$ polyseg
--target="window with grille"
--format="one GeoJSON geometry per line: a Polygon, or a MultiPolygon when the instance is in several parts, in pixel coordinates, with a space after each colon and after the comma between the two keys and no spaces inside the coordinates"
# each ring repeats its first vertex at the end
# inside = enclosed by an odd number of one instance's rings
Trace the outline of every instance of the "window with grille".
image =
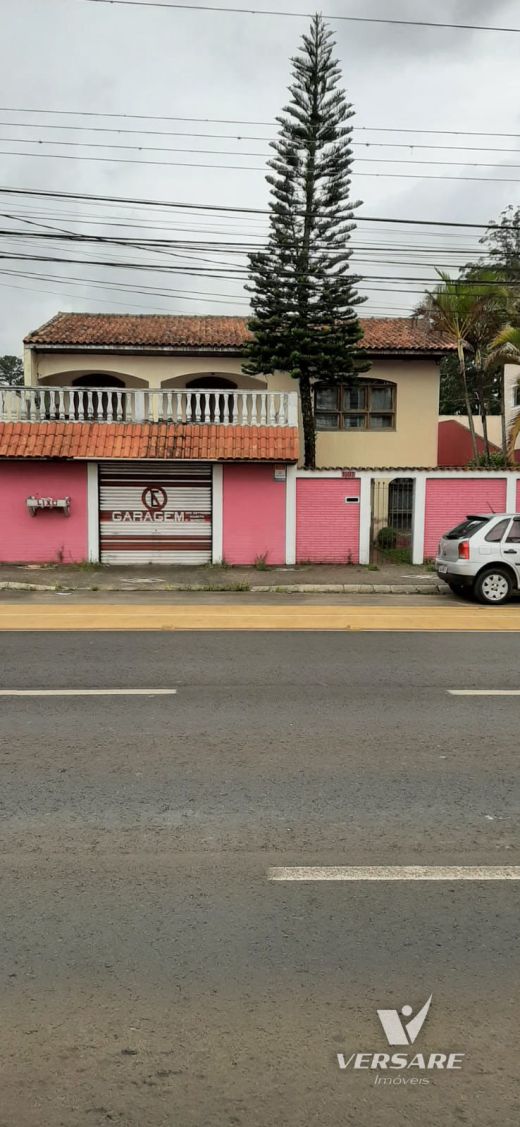
{"type": "Polygon", "coordinates": [[[315,413],[317,430],[388,430],[395,429],[396,404],[396,385],[383,381],[360,380],[350,384],[346,383],[332,386],[318,385],[315,390],[315,413]]]}

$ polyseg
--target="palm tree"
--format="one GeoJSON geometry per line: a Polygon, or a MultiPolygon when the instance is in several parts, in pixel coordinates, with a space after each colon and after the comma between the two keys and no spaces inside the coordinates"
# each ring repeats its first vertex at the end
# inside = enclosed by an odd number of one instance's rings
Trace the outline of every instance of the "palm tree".
{"type": "Polygon", "coordinates": [[[445,272],[436,270],[441,282],[433,291],[428,292],[416,312],[416,316],[427,320],[431,329],[452,340],[456,347],[460,377],[463,389],[474,460],[479,457],[469,388],[466,355],[471,354],[476,378],[476,387],[483,424],[484,435],[488,454],[485,384],[485,354],[488,346],[504,323],[506,295],[500,274],[490,269],[482,269],[460,279],[453,279],[445,272]]]}
{"type": "MultiPolygon", "coordinates": [[[[520,365],[520,329],[511,325],[506,325],[496,336],[492,342],[488,361],[490,365],[499,364],[503,367],[508,363],[520,365]]],[[[510,464],[515,464],[515,458],[514,454],[517,438],[520,433],[520,411],[511,423],[508,433],[506,426],[505,377],[505,372],[502,378],[502,442],[504,454],[510,464]]]]}

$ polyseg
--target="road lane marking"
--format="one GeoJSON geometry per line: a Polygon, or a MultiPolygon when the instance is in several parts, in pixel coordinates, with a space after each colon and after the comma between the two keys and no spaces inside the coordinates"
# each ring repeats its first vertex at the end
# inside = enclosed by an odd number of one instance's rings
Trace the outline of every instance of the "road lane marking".
{"type": "Polygon", "coordinates": [[[0,697],[50,697],[73,696],[145,696],[176,695],[177,689],[105,689],[4,689],[0,690],[0,697]]]}
{"type": "Polygon", "coordinates": [[[467,690],[447,690],[450,695],[459,696],[520,696],[520,689],[508,690],[500,690],[496,689],[492,690],[475,690],[469,689],[467,690]]]}
{"type": "Polygon", "coordinates": [[[0,605],[0,631],[313,631],[375,631],[520,632],[520,607],[495,608],[480,606],[438,606],[432,609],[418,606],[407,607],[323,605],[212,605],[180,606],[101,604],[6,604],[0,605]]]}
{"type": "Polygon", "coordinates": [[[272,867],[268,869],[268,880],[273,881],[293,882],[298,881],[461,881],[487,881],[520,880],[520,866],[329,866],[325,867],[299,866],[290,867],[272,867]]]}

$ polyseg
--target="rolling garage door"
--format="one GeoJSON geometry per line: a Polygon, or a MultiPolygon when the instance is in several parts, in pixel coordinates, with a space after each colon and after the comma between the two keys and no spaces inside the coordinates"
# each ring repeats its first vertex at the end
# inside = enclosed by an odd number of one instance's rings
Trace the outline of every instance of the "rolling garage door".
{"type": "Polygon", "coordinates": [[[211,503],[211,465],[194,463],[159,463],[119,462],[100,464],[100,540],[101,562],[109,564],[169,563],[178,564],[205,564],[211,560],[212,548],[211,503]]]}

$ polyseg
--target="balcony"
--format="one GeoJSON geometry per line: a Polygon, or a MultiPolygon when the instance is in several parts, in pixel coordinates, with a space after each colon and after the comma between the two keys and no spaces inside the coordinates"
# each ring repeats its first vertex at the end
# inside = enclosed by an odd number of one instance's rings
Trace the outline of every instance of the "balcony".
{"type": "Polygon", "coordinates": [[[133,389],[61,387],[40,386],[36,387],[0,387],[0,422],[8,423],[29,422],[39,423],[63,421],[73,423],[145,423],[196,424],[249,427],[298,427],[297,393],[248,390],[168,389],[133,389]]]}

